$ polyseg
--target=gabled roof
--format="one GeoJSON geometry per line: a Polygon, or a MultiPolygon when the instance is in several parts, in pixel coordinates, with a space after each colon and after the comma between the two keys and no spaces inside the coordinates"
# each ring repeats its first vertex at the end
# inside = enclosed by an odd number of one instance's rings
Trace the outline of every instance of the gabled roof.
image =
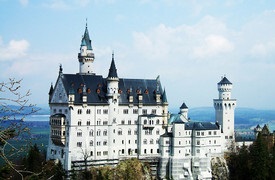
{"type": "Polygon", "coordinates": [[[219,85],[226,84],[233,84],[225,77],[223,77],[221,81],[218,83],[219,85]]]}
{"type": "MultiPolygon", "coordinates": [[[[87,99],[87,103],[91,103],[108,104],[106,96],[107,90],[107,79],[99,75],[95,75],[73,74],[64,74],[59,78],[61,78],[67,95],[74,93],[75,97],[75,103],[82,103],[83,90],[84,84],[86,87],[87,99]]],[[[155,79],[129,79],[119,78],[119,94],[120,92],[119,103],[122,104],[129,104],[129,95],[133,96],[133,104],[139,104],[138,98],[138,94],[143,96],[142,101],[143,104],[156,104],[156,95],[157,83],[160,83],[155,79]]],[[[159,92],[164,93],[160,85],[159,92]]]]}
{"type": "Polygon", "coordinates": [[[188,122],[186,123],[185,124],[185,130],[219,130],[219,125],[217,123],[209,122],[188,122]]]}

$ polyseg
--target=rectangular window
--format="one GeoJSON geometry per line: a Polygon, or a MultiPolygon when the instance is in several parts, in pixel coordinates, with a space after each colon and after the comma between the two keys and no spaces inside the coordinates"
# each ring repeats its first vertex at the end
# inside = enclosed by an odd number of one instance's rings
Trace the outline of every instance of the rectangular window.
{"type": "Polygon", "coordinates": [[[208,135],[211,135],[212,132],[210,131],[208,131],[208,135]]]}
{"type": "Polygon", "coordinates": [[[197,136],[200,136],[200,132],[197,132],[197,136]]]}
{"type": "Polygon", "coordinates": [[[200,145],[200,141],[198,139],[197,141],[197,145],[200,145]]]}
{"type": "Polygon", "coordinates": [[[128,120],[128,125],[131,125],[131,120],[128,120]]]}
{"type": "Polygon", "coordinates": [[[123,112],[123,114],[128,114],[128,109],[124,109],[123,112]]]}
{"type": "Polygon", "coordinates": [[[103,112],[103,114],[108,114],[108,110],[106,109],[104,109],[103,112]]]}
{"type": "Polygon", "coordinates": [[[99,150],[97,153],[97,156],[101,156],[101,152],[99,150]]]}
{"type": "Polygon", "coordinates": [[[204,132],[201,132],[201,135],[204,136],[204,132]]]}
{"type": "Polygon", "coordinates": [[[77,142],[77,147],[82,147],[82,142],[77,142]]]}
{"type": "Polygon", "coordinates": [[[152,109],[151,114],[156,114],[156,109],[152,109]]]}
{"type": "Polygon", "coordinates": [[[214,135],[217,135],[217,133],[218,132],[214,131],[214,135]]]}
{"type": "Polygon", "coordinates": [[[124,125],[125,123],[124,119],[123,121],[122,119],[121,124],[124,125]]]}
{"type": "Polygon", "coordinates": [[[142,114],[146,115],[147,113],[147,109],[143,109],[142,112],[142,114]]]}
{"type": "Polygon", "coordinates": [[[103,121],[103,125],[108,125],[108,121],[103,121]]]}
{"type": "Polygon", "coordinates": [[[82,132],[77,132],[77,137],[82,137],[82,132]]]}
{"type": "Polygon", "coordinates": [[[133,109],[133,114],[138,114],[138,109],[133,109]]]}
{"type": "Polygon", "coordinates": [[[108,151],[103,151],[103,155],[105,156],[108,155],[108,151]]]}
{"type": "Polygon", "coordinates": [[[101,109],[97,109],[97,114],[101,114],[101,109]]]}

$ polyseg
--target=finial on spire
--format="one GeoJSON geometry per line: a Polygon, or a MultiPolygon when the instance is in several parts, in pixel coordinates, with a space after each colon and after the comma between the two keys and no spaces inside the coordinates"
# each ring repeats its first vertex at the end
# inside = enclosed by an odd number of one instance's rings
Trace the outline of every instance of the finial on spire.
{"type": "Polygon", "coordinates": [[[86,19],[86,29],[87,27],[87,17],[86,19]]]}
{"type": "Polygon", "coordinates": [[[62,65],[60,62],[59,69],[59,73],[62,73],[63,70],[62,65]]]}
{"type": "Polygon", "coordinates": [[[114,60],[114,49],[112,52],[112,60],[114,60]]]}

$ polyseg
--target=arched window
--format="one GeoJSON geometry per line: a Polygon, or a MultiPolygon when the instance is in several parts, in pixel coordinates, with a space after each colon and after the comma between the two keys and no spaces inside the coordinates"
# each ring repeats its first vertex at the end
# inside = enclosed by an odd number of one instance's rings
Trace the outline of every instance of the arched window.
{"type": "Polygon", "coordinates": [[[159,119],[157,119],[156,122],[157,126],[160,122],[159,119]]]}
{"type": "Polygon", "coordinates": [[[122,135],[122,129],[119,129],[118,131],[118,135],[122,135]]]}
{"type": "Polygon", "coordinates": [[[145,119],[144,122],[144,124],[147,124],[147,119],[145,119]]]}
{"type": "Polygon", "coordinates": [[[93,146],[93,140],[90,141],[90,146],[93,146]]]}
{"type": "Polygon", "coordinates": [[[90,136],[94,136],[94,134],[93,130],[90,130],[89,135],[90,136]]]}
{"type": "Polygon", "coordinates": [[[106,136],[107,136],[107,132],[106,128],[103,132],[103,135],[106,136]]]}

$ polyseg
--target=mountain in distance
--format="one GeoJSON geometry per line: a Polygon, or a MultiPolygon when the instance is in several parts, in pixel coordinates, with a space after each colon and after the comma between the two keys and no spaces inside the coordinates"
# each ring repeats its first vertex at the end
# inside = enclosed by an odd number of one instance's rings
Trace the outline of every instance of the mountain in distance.
{"type": "MultiPolygon", "coordinates": [[[[235,129],[249,129],[253,128],[259,124],[261,127],[265,124],[269,125],[270,131],[275,131],[275,110],[264,110],[249,108],[245,108],[239,107],[235,109],[235,129]]],[[[212,107],[200,107],[196,108],[190,108],[188,112],[188,116],[192,122],[193,121],[214,122],[215,120],[215,109],[212,107]]],[[[172,112],[179,112],[179,110],[172,110],[172,112]]]]}

